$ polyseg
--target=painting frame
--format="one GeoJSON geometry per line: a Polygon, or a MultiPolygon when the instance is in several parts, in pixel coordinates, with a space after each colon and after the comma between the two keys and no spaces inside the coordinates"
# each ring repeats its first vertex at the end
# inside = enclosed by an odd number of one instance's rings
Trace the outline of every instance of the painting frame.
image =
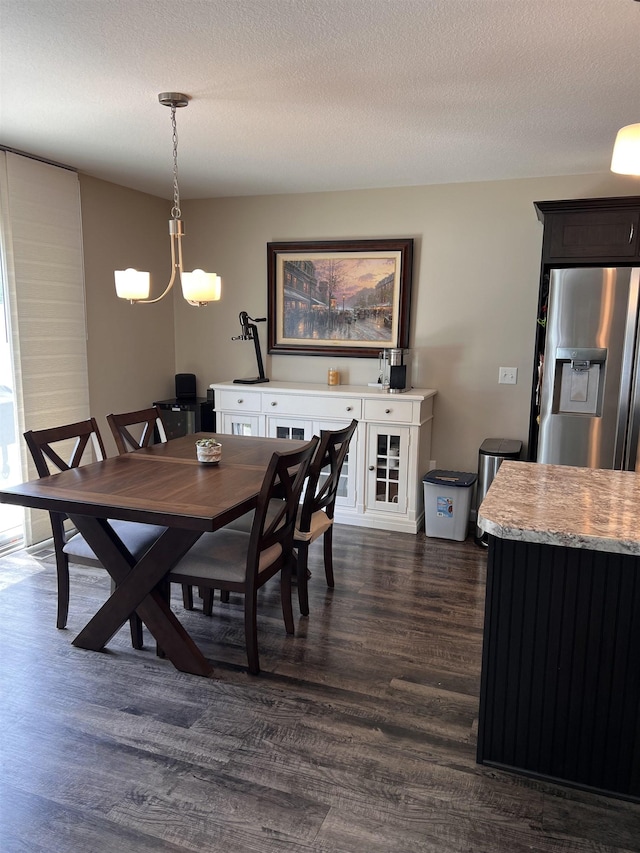
{"type": "Polygon", "coordinates": [[[269,242],[267,245],[268,295],[268,353],[275,355],[309,355],[377,358],[381,350],[408,347],[413,263],[413,238],[269,242]],[[367,289],[384,293],[385,301],[369,307],[346,307],[348,284],[332,293],[335,281],[318,281],[314,276],[315,269],[343,269],[342,280],[356,282],[355,271],[364,268],[366,262],[370,262],[370,269],[390,270],[389,274],[367,289]],[[308,281],[296,281],[293,291],[291,271],[302,270],[298,275],[308,281]],[[296,320],[306,311],[308,323],[296,320]],[[350,269],[353,277],[347,279],[350,269]],[[356,334],[365,336],[360,340],[356,334]]]}

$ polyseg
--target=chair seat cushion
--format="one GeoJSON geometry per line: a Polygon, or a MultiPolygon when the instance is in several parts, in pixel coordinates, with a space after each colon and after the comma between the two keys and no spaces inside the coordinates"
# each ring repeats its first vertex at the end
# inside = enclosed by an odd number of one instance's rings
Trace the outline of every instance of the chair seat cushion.
{"type": "MultiPolygon", "coordinates": [[[[300,523],[302,507],[299,507],[297,515],[294,539],[300,542],[314,542],[319,536],[323,535],[326,531],[333,523],[333,519],[329,518],[324,510],[320,510],[312,514],[310,522],[310,530],[305,532],[300,530],[300,523]]],[[[249,533],[253,524],[254,510],[229,523],[225,529],[249,533]]],[[[271,500],[268,515],[268,519],[274,515],[281,507],[281,502],[277,500],[271,500]]]]}
{"type": "Polygon", "coordinates": [[[313,542],[320,536],[325,533],[328,528],[333,524],[333,519],[328,518],[324,510],[320,510],[312,514],[310,521],[310,530],[304,532],[299,529],[301,514],[299,509],[296,521],[296,527],[294,535],[294,541],[305,542],[313,542]]]}
{"type": "MultiPolygon", "coordinates": [[[[226,527],[214,533],[206,533],[201,537],[169,575],[170,581],[178,583],[196,583],[200,582],[214,586],[216,581],[223,582],[244,583],[246,576],[247,555],[249,536],[246,532],[232,530],[226,527]]],[[[282,553],[282,546],[278,543],[265,550],[259,557],[259,573],[272,566],[282,553]]]]}
{"type": "MultiPolygon", "coordinates": [[[[133,556],[137,559],[144,554],[166,529],[162,526],[118,520],[110,520],[109,522],[112,528],[122,540],[133,556]]],[[[97,561],[97,556],[80,533],[77,533],[68,540],[63,549],[68,556],[97,561]]]]}

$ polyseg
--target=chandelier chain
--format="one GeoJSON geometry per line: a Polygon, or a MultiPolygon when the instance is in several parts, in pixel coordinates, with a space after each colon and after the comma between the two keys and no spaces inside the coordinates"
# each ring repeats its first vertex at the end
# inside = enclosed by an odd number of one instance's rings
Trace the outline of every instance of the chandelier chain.
{"type": "Polygon", "coordinates": [[[180,199],[178,179],[178,164],[177,160],[178,144],[178,139],[176,119],[176,108],[173,104],[171,107],[171,119],[173,135],[172,134],[173,146],[173,205],[171,213],[172,218],[177,219],[181,219],[180,199]]]}

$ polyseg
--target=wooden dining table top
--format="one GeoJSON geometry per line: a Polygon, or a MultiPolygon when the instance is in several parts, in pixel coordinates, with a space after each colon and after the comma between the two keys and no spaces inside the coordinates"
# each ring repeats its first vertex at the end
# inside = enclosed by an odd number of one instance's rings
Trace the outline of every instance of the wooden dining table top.
{"type": "Polygon", "coordinates": [[[302,447],[306,442],[270,438],[199,433],[191,434],[120,456],[113,457],[36,480],[0,489],[0,502],[79,515],[134,521],[206,532],[215,530],[253,508],[268,464],[274,451],[302,447]],[[222,458],[219,464],[200,463],[196,457],[195,440],[214,436],[222,445],[222,458]]]}

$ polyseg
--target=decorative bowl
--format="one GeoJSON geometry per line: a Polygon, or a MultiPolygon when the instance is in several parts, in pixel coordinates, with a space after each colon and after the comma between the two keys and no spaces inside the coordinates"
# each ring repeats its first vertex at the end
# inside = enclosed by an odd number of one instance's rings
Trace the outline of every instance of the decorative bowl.
{"type": "Polygon", "coordinates": [[[212,439],[199,439],[196,443],[196,449],[198,461],[209,464],[217,464],[221,461],[222,448],[222,444],[212,439]]]}

